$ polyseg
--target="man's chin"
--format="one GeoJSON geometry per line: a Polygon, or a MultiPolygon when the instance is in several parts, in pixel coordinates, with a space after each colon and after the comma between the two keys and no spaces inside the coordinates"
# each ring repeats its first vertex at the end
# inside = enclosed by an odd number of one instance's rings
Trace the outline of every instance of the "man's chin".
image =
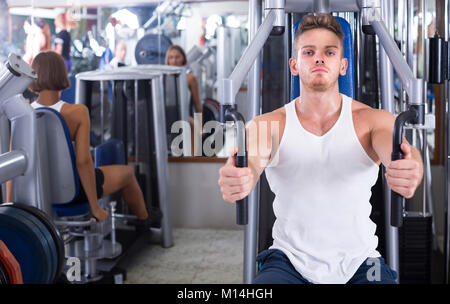
{"type": "Polygon", "coordinates": [[[323,92],[321,91],[325,91],[331,86],[328,83],[324,82],[313,82],[311,85],[311,87],[313,90],[323,92]]]}

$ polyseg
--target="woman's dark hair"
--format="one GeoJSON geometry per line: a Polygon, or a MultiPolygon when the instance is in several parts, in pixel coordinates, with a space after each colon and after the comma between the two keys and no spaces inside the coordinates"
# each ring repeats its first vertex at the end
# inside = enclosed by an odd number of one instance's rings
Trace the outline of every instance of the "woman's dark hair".
{"type": "Polygon", "coordinates": [[[30,90],[36,92],[40,92],[44,90],[48,90],[61,91],[66,89],[70,87],[70,83],[66,66],[63,57],[57,53],[53,51],[47,51],[39,53],[33,60],[32,67],[38,76],[38,78],[30,86],[30,90]]]}
{"type": "Polygon", "coordinates": [[[166,65],[168,65],[168,55],[171,50],[176,50],[180,52],[183,57],[183,62],[182,64],[183,66],[187,64],[187,57],[182,47],[181,47],[177,45],[171,45],[168,49],[166,53],[165,62],[166,65]]]}

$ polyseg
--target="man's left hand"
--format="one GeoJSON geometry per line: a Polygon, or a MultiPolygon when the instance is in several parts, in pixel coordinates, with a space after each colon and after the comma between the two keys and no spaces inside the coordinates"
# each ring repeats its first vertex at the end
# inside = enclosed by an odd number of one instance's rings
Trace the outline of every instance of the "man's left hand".
{"type": "Polygon", "coordinates": [[[394,191],[398,193],[406,198],[411,198],[414,194],[422,179],[423,173],[423,168],[421,163],[412,157],[412,147],[406,142],[401,143],[401,149],[404,155],[404,158],[399,160],[391,161],[386,170],[385,176],[387,180],[388,186],[394,191]]]}

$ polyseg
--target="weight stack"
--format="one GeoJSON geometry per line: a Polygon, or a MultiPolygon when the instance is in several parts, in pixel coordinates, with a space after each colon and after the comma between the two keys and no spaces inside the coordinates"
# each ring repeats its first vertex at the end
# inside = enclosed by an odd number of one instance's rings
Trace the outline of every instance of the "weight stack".
{"type": "Polygon", "coordinates": [[[431,284],[431,270],[432,248],[432,217],[429,213],[424,216],[420,213],[416,212],[410,212],[403,218],[403,226],[399,230],[399,249],[400,253],[399,260],[400,273],[399,280],[401,284],[431,284]]]}

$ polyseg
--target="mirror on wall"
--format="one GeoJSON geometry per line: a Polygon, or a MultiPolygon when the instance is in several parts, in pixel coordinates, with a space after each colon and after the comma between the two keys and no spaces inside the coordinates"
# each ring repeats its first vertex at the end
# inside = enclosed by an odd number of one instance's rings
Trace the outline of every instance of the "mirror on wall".
{"type": "MultiPolygon", "coordinates": [[[[228,76],[234,68],[248,43],[248,1],[186,1],[176,0],[154,1],[136,1],[137,5],[110,5],[119,1],[98,1],[82,4],[86,1],[76,1],[70,7],[65,3],[59,7],[51,6],[55,1],[40,1],[38,6],[28,7],[16,1],[0,0],[0,4],[7,8],[0,13],[9,21],[1,26],[1,32],[6,42],[0,53],[0,59],[4,60],[10,52],[21,54],[30,62],[37,52],[48,49],[55,49],[61,30],[58,21],[59,15],[70,16],[73,23],[65,28],[71,37],[70,52],[70,75],[73,82],[77,73],[108,68],[118,52],[126,53],[120,61],[120,65],[133,66],[143,64],[166,65],[166,52],[173,45],[178,45],[185,53],[188,60],[186,68],[189,81],[194,77],[198,92],[193,92],[189,83],[189,91],[191,127],[200,104],[202,112],[201,123],[218,119],[217,80],[228,76]]],[[[212,152],[196,154],[194,156],[224,156],[224,152],[217,148],[212,152]]],[[[209,133],[201,132],[202,144],[214,130],[212,128],[209,133]]],[[[110,96],[105,85],[103,95],[110,96]]],[[[67,98],[74,98],[74,92],[67,98]]]]}

